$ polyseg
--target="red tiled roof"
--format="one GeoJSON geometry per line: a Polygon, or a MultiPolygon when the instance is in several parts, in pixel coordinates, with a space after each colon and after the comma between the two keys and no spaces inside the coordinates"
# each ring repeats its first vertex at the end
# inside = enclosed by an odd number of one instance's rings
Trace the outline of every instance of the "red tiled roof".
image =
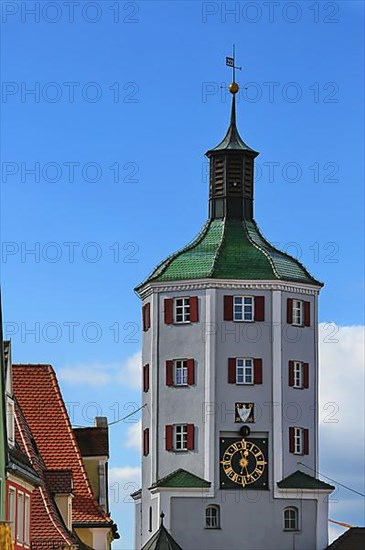
{"type": "Polygon", "coordinates": [[[108,428],[99,427],[89,427],[85,428],[74,428],[74,433],[83,457],[102,456],[109,456],[108,428]]]}
{"type": "Polygon", "coordinates": [[[45,470],[45,477],[50,490],[52,494],[71,494],[73,490],[73,481],[72,470],[45,470]]]}
{"type": "Polygon", "coordinates": [[[103,526],[112,525],[111,519],[98,504],[95,498],[85,471],[80,453],[61,394],[54,370],[50,365],[13,365],[13,379],[14,391],[34,438],[47,470],[68,469],[72,471],[74,487],[74,496],[72,504],[73,512],[73,524],[90,524],[103,526]]]}
{"type": "Polygon", "coordinates": [[[15,407],[14,411],[15,421],[15,439],[21,450],[26,455],[40,479],[41,486],[36,488],[32,494],[32,517],[38,520],[31,522],[31,540],[35,547],[37,542],[49,540],[60,541],[61,543],[70,545],[77,544],[77,539],[69,532],[64,523],[50,492],[44,476],[45,466],[36,446],[32,433],[31,433],[17,400],[15,400],[15,407]]]}

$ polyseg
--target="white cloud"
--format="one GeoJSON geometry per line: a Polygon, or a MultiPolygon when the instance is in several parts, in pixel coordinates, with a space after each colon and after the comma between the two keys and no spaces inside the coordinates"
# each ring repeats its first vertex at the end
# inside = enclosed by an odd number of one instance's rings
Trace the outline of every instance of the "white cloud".
{"type": "Polygon", "coordinates": [[[120,383],[129,387],[133,389],[141,389],[142,371],[142,356],[140,351],[129,357],[123,362],[121,370],[118,378],[120,383]]]}
{"type": "Polygon", "coordinates": [[[141,387],[142,370],[141,363],[142,363],[141,352],[138,352],[133,355],[125,359],[120,363],[85,363],[67,365],[57,371],[58,376],[61,381],[74,385],[79,384],[91,386],[103,386],[117,383],[138,391],[141,387]]]}
{"type": "Polygon", "coordinates": [[[352,441],[351,445],[361,445],[363,441],[359,434],[364,432],[364,342],[365,326],[346,326],[338,327],[334,330],[335,325],[322,323],[319,328],[320,371],[320,420],[322,432],[330,434],[338,441],[344,439],[352,441]]]}
{"type": "MultiPolygon", "coordinates": [[[[364,419],[364,344],[365,326],[337,326],[333,323],[323,323],[319,325],[320,379],[320,471],[338,481],[359,491],[363,491],[364,419]]],[[[331,499],[329,518],[356,526],[363,523],[363,498],[338,486],[331,499]]],[[[335,524],[329,523],[329,538],[331,542],[342,534],[346,529],[335,524]]]]}
{"type": "Polygon", "coordinates": [[[94,363],[89,364],[79,364],[67,366],[58,370],[57,373],[59,379],[67,383],[74,384],[78,384],[94,386],[106,385],[112,382],[111,370],[115,367],[109,365],[94,363]]]}
{"type": "Polygon", "coordinates": [[[141,480],[141,468],[133,466],[125,466],[121,467],[114,467],[110,468],[109,473],[109,478],[111,483],[128,482],[135,482],[140,484],[141,480]]]}
{"type": "Polygon", "coordinates": [[[125,446],[132,449],[136,451],[140,454],[141,450],[142,427],[141,419],[138,423],[134,423],[129,426],[126,431],[126,437],[125,446]]]}

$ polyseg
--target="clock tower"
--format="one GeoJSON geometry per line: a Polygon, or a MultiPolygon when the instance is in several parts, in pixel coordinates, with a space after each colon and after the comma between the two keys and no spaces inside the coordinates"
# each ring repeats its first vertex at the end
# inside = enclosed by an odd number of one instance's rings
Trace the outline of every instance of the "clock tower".
{"type": "Polygon", "coordinates": [[[326,549],[327,540],[328,497],[334,487],[317,479],[318,448],[318,294],[322,286],[299,261],[272,246],[262,234],[254,218],[254,163],[258,153],[243,142],[236,125],[236,94],[239,88],[234,79],[230,87],[232,98],[230,124],[224,139],[206,154],[210,162],[209,219],[191,243],[159,264],[148,278],[136,289],[142,301],[143,333],[142,365],[143,373],[143,433],[142,488],[132,495],[136,505],[135,546],[136,550],[159,548],[157,540],[168,539],[170,547],[188,550],[291,550],[326,549]],[[160,525],[161,513],[165,521],[160,525]]]}

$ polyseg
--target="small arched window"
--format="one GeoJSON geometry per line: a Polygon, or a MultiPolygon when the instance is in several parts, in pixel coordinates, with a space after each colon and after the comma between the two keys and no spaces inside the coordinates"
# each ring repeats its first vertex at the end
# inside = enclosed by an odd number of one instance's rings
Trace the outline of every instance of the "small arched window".
{"type": "Polygon", "coordinates": [[[149,532],[152,532],[152,523],[153,517],[152,513],[153,514],[152,508],[150,505],[149,512],[149,532]]]}
{"type": "Polygon", "coordinates": [[[296,531],[299,530],[299,519],[298,508],[294,507],[288,507],[284,509],[284,530],[296,531]]]}
{"type": "Polygon", "coordinates": [[[220,527],[220,509],[218,505],[210,505],[206,507],[205,516],[205,526],[206,528],[215,529],[219,529],[220,527]]]}

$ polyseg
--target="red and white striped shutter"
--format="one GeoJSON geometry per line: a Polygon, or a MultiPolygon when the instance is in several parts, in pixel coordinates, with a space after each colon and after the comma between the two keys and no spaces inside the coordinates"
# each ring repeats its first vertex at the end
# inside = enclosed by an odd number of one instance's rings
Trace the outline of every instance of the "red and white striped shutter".
{"type": "Polygon", "coordinates": [[[167,451],[172,451],[173,449],[173,425],[166,425],[165,428],[165,447],[167,451]]]}
{"type": "Polygon", "coordinates": [[[190,450],[194,450],[194,437],[195,431],[194,424],[187,424],[187,449],[190,450]]]}
{"type": "Polygon", "coordinates": [[[256,358],[254,360],[254,384],[262,384],[262,377],[263,379],[262,370],[262,359],[256,358]]]}
{"type": "Polygon", "coordinates": [[[254,320],[260,322],[265,320],[265,297],[263,296],[256,296],[254,300],[254,320]]]}
{"type": "Polygon", "coordinates": [[[164,302],[164,316],[165,324],[172,324],[173,322],[173,299],[165,299],[164,302]]]}
{"type": "Polygon", "coordinates": [[[309,388],[309,364],[307,363],[303,363],[302,367],[303,369],[303,387],[305,388],[309,388]]]}
{"type": "Polygon", "coordinates": [[[198,305],[198,296],[194,296],[189,298],[189,308],[190,316],[189,318],[190,322],[198,322],[199,318],[198,305]]]}
{"type": "Polygon", "coordinates": [[[233,384],[237,383],[236,382],[236,358],[229,358],[228,361],[228,383],[233,384]]]}
{"type": "Polygon", "coordinates": [[[166,363],[166,385],[169,386],[173,386],[173,366],[174,364],[172,360],[167,360],[166,363]]]}
{"type": "Polygon", "coordinates": [[[289,451],[290,453],[294,453],[295,449],[295,438],[294,440],[295,428],[293,427],[289,427],[289,451]]]}
{"type": "Polygon", "coordinates": [[[187,381],[188,385],[194,385],[195,383],[195,363],[194,359],[188,359],[187,362],[187,381]]]}
{"type": "Polygon", "coordinates": [[[310,303],[309,301],[305,301],[303,302],[304,314],[304,326],[309,327],[310,325],[310,303]]]}
{"type": "Polygon", "coordinates": [[[233,296],[229,296],[228,295],[224,296],[224,320],[227,321],[232,321],[233,319],[233,296]]]}
{"type": "Polygon", "coordinates": [[[287,322],[288,324],[292,324],[293,320],[293,299],[289,298],[287,300],[287,322]]]}
{"type": "Polygon", "coordinates": [[[289,386],[294,386],[294,361],[289,361],[288,369],[288,373],[289,381],[288,379],[289,386]]]}

